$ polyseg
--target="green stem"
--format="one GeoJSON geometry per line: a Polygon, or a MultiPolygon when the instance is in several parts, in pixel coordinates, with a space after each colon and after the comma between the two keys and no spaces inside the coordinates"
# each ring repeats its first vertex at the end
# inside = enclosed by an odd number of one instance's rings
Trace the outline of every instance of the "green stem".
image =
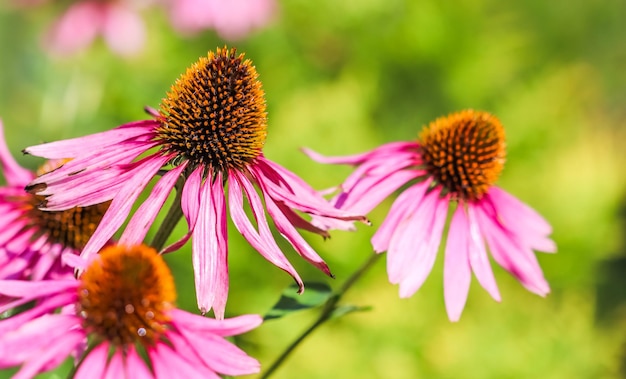
{"type": "Polygon", "coordinates": [[[358,268],[330,298],[326,301],[320,314],[316,320],[298,337],[294,340],[272,364],[261,376],[260,379],[264,379],[269,378],[272,373],[280,366],[302,341],[320,326],[331,318],[333,312],[336,308],[337,304],[343,296],[374,264],[378,260],[382,254],[373,253],[363,265],[358,268]]]}
{"type": "Polygon", "coordinates": [[[162,249],[172,232],[182,217],[183,215],[181,206],[182,190],[178,184],[176,187],[176,196],[164,220],[155,235],[150,245],[159,252],[162,249]]]}

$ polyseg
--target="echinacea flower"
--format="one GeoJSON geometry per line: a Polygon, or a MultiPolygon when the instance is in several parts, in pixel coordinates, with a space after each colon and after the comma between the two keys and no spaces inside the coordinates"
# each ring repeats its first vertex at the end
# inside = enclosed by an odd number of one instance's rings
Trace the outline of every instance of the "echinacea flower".
{"type": "MultiPolygon", "coordinates": [[[[23,188],[36,177],[35,173],[21,167],[12,157],[5,142],[2,123],[0,120],[0,165],[7,183],[5,186],[0,187],[0,256],[0,279],[28,279],[37,280],[55,278],[71,274],[72,269],[62,264],[61,257],[65,253],[79,254],[95,230],[108,206],[108,203],[94,205],[86,207],[76,207],[61,211],[46,212],[37,208],[44,198],[26,192],[23,188]]],[[[41,171],[50,171],[62,162],[49,161],[42,167],[41,171]]]]}
{"type": "Polygon", "coordinates": [[[88,47],[98,36],[102,36],[111,50],[117,54],[127,56],[138,52],[143,45],[145,38],[145,28],[134,3],[128,0],[81,0],[74,2],[54,24],[45,37],[44,43],[51,52],[58,55],[67,55],[75,53],[88,47]]]}
{"type": "MultiPolygon", "coordinates": [[[[260,363],[223,338],[246,332],[258,326],[262,321],[259,315],[246,315],[223,320],[215,320],[186,312],[173,306],[176,296],[173,278],[162,257],[154,249],[141,245],[133,246],[111,245],[104,249],[87,264],[80,278],[37,281],[0,280],[0,294],[12,298],[12,302],[0,307],[0,313],[33,301],[39,301],[33,308],[0,321],[0,368],[21,367],[13,378],[31,378],[39,373],[53,369],[70,356],[75,357],[78,366],[72,378],[219,378],[218,374],[243,375],[259,372],[260,363]]],[[[76,257],[72,262],[80,264],[80,258],[76,257]]]]}
{"type": "Polygon", "coordinates": [[[243,38],[253,30],[262,27],[270,22],[276,8],[275,0],[231,0],[227,1],[217,0],[168,0],[167,4],[171,21],[174,27],[182,33],[194,33],[208,29],[213,29],[222,37],[229,40],[234,40],[243,38]]]}
{"type": "Polygon", "coordinates": [[[165,251],[172,251],[188,240],[193,232],[192,255],[199,309],[204,313],[213,308],[217,318],[223,317],[228,288],[226,205],[226,183],[231,217],[237,229],[266,259],[292,276],[303,291],[303,282],[279,248],[270,230],[263,203],[279,231],[303,258],[330,276],[330,271],[325,263],[294,228],[298,227],[324,236],[328,233],[315,227],[295,211],[344,220],[365,220],[364,216],[358,216],[336,209],[293,173],[264,157],[262,150],[265,141],[267,124],[265,97],[254,66],[234,51],[224,48],[210,53],[191,66],[175,83],[161,105],[159,113],[151,111],[155,119],[126,124],[112,130],[84,137],[26,148],[28,153],[53,159],[62,156],[73,159],[59,169],[35,179],[28,188],[46,198],[45,210],[60,210],[78,206],[86,206],[113,199],[112,203],[102,222],[83,250],[82,256],[87,258],[98,252],[101,247],[122,225],[139,195],[155,175],[164,168],[170,168],[155,185],[148,197],[130,220],[119,242],[125,244],[135,244],[141,242],[181,174],[184,179],[181,206],[189,227],[189,233],[165,251]],[[244,193],[249,201],[256,227],[250,221],[244,210],[244,193]],[[258,195],[255,183],[263,196],[258,195]]]}
{"type": "MultiPolygon", "coordinates": [[[[456,205],[448,231],[444,262],[444,294],[447,313],[451,321],[458,321],[465,305],[473,272],[481,286],[498,302],[500,297],[486,250],[487,245],[494,260],[515,277],[530,291],[542,296],[549,294],[549,288],[533,250],[556,252],[556,245],[549,238],[552,228],[537,212],[494,185],[505,162],[505,140],[504,129],[497,118],[485,112],[466,110],[437,119],[423,130],[417,142],[396,142],[383,145],[367,153],[344,157],[324,157],[307,149],[306,154],[323,163],[356,165],[356,169],[341,186],[341,192],[332,200],[338,208],[365,215],[400,187],[407,186],[394,202],[386,218],[371,240],[376,253],[387,251],[387,269],[390,282],[399,285],[400,297],[409,297],[419,289],[432,269],[441,242],[449,206],[456,205]]],[[[337,221],[317,218],[318,226],[336,226],[337,221]]]]}

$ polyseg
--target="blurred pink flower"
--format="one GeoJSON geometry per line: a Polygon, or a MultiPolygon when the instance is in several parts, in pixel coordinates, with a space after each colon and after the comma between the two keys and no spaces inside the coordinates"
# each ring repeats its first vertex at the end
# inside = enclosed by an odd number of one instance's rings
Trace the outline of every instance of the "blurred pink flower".
{"type": "Polygon", "coordinates": [[[216,320],[192,314],[176,308],[173,303],[176,297],[173,279],[163,259],[153,248],[141,246],[109,246],[93,259],[80,278],[36,281],[0,280],[0,294],[14,299],[9,303],[0,307],[0,313],[36,300],[36,305],[31,309],[0,320],[0,368],[21,367],[13,378],[32,378],[39,373],[52,370],[70,356],[75,356],[78,367],[72,378],[219,378],[218,373],[232,376],[258,373],[260,364],[224,338],[246,332],[262,324],[261,316],[245,315],[224,320],[216,320]]]}
{"type": "MultiPolygon", "coordinates": [[[[420,141],[389,143],[367,153],[344,157],[324,157],[309,150],[304,151],[314,159],[323,163],[356,165],[356,169],[341,186],[340,193],[332,200],[337,208],[360,214],[367,214],[396,190],[406,187],[393,204],[387,217],[370,241],[378,254],[387,250],[387,269],[390,282],[400,285],[400,297],[409,297],[419,289],[432,269],[441,242],[450,204],[457,203],[449,228],[444,260],[444,295],[447,312],[451,321],[459,320],[467,298],[472,270],[481,286],[497,301],[501,300],[486,250],[485,240],[495,261],[513,275],[530,291],[542,296],[549,294],[549,288],[533,251],[556,252],[556,245],[548,237],[553,229],[537,212],[494,185],[503,167],[505,156],[504,130],[498,120],[490,114],[468,110],[437,119],[422,132],[420,141]]],[[[317,217],[314,223],[323,228],[348,228],[351,224],[317,217]]]]}
{"type": "Polygon", "coordinates": [[[136,53],[142,48],[145,38],[144,25],[132,2],[120,0],[80,0],[71,5],[55,23],[45,36],[44,41],[45,45],[52,53],[60,55],[69,55],[84,49],[92,43],[97,36],[101,35],[111,50],[119,55],[128,56],[136,53]]]}
{"type": "Polygon", "coordinates": [[[235,40],[243,38],[253,30],[264,26],[270,22],[276,10],[276,4],[273,0],[168,0],[170,18],[174,27],[182,33],[195,33],[207,29],[214,29],[222,37],[228,40],[235,40]]]}
{"type": "Polygon", "coordinates": [[[133,245],[142,242],[155,218],[181,174],[184,179],[181,206],[190,230],[180,241],[164,250],[172,251],[181,246],[193,235],[193,263],[199,308],[205,313],[213,307],[217,319],[223,317],[228,290],[226,191],[227,182],[231,217],[237,229],[266,259],[292,276],[303,291],[304,285],[297,272],[279,248],[268,225],[263,202],[279,231],[302,257],[330,276],[329,267],[297,231],[297,227],[325,236],[329,235],[304,219],[296,211],[345,220],[366,220],[362,217],[336,209],[293,173],[264,157],[262,150],[266,137],[267,119],[264,93],[254,66],[234,51],[225,48],[200,59],[179,78],[161,104],[161,112],[151,111],[155,119],[130,123],[102,133],[26,148],[26,153],[51,158],[66,156],[74,159],[62,167],[33,181],[28,189],[46,198],[45,210],[62,210],[77,206],[86,206],[113,199],[112,203],[102,222],[82,252],[82,257],[91,257],[122,226],[143,189],[164,168],[170,168],[155,185],[147,199],[133,215],[120,239],[120,243],[133,245]],[[244,209],[244,193],[248,200],[256,226],[249,219],[244,209]],[[263,196],[258,196],[255,183],[263,196]]]}
{"type": "MultiPolygon", "coordinates": [[[[63,277],[71,274],[72,270],[61,262],[60,256],[66,253],[78,254],[93,232],[109,204],[101,204],[83,208],[74,208],[58,212],[45,212],[36,208],[44,198],[24,192],[24,187],[36,177],[35,173],[20,167],[11,155],[5,142],[2,122],[0,120],[0,165],[7,184],[0,187],[0,260],[0,279],[27,279],[38,280],[63,277]]],[[[50,161],[43,167],[43,171],[55,169],[61,162],[50,161]]]]}

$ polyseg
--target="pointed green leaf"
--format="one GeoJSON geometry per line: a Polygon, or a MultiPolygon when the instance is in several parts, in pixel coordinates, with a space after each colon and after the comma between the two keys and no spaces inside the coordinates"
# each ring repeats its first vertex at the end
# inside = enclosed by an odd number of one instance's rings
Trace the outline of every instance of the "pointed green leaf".
{"type": "Polygon", "coordinates": [[[268,320],[282,317],[293,312],[318,306],[326,302],[333,292],[327,284],[319,282],[313,282],[305,284],[305,290],[303,294],[299,295],[297,293],[298,288],[296,284],[292,284],[284,290],[280,298],[270,311],[265,315],[264,319],[268,320]]]}

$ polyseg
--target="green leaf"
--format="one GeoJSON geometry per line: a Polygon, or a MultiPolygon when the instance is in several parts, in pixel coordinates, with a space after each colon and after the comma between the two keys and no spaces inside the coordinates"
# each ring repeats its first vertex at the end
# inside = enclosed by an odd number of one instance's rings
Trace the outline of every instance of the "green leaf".
{"type": "Polygon", "coordinates": [[[318,306],[322,304],[328,300],[332,294],[332,290],[327,284],[319,282],[306,283],[305,290],[301,295],[297,294],[298,287],[295,283],[291,285],[284,290],[279,300],[268,313],[264,316],[264,320],[268,320],[282,317],[293,312],[318,306]]]}
{"type": "Polygon", "coordinates": [[[373,310],[371,306],[364,306],[346,305],[336,306],[335,308],[332,312],[330,316],[331,319],[334,319],[342,317],[350,313],[357,312],[361,312],[373,310]]]}

